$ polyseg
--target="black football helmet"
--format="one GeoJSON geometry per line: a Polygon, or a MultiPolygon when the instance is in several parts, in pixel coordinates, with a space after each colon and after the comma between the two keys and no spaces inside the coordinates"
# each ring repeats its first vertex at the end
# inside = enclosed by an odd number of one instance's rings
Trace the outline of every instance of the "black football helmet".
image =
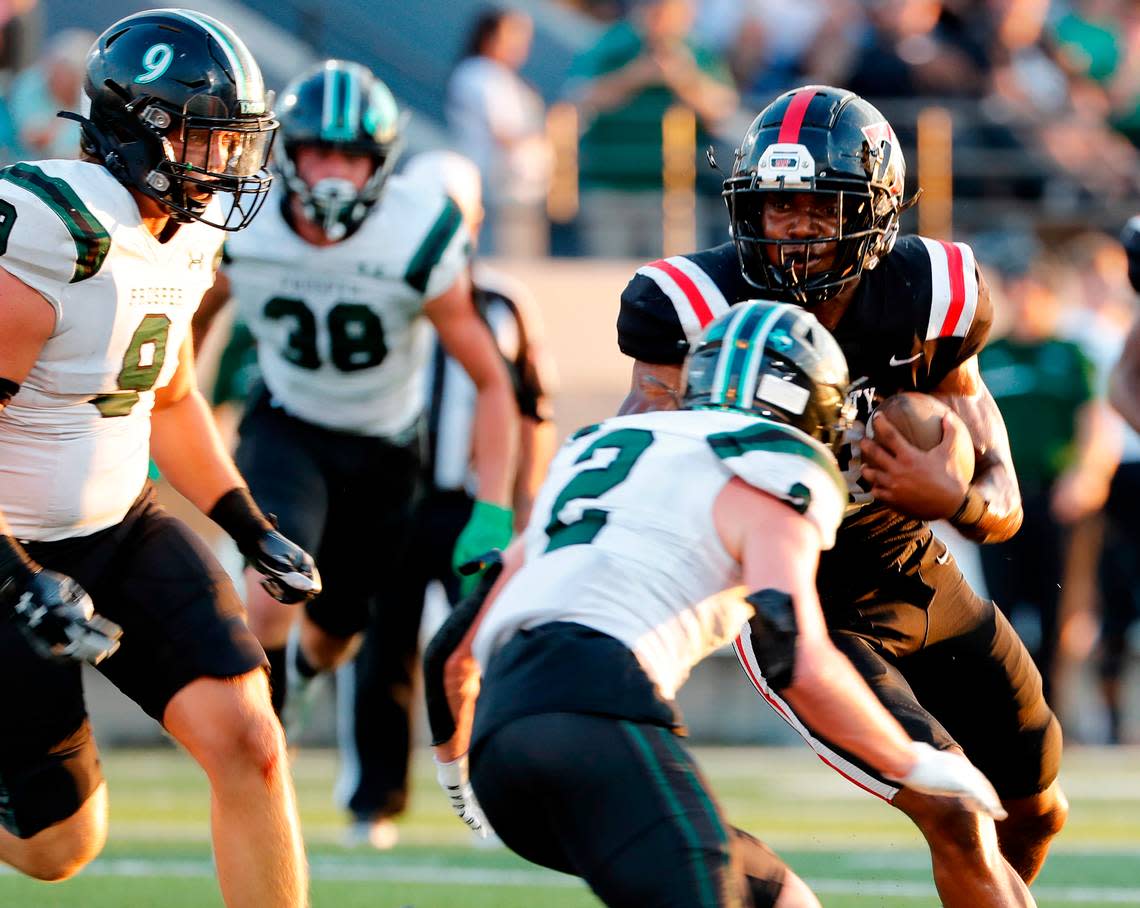
{"type": "Polygon", "coordinates": [[[398,158],[401,145],[402,121],[395,99],[385,84],[363,65],[331,58],[296,79],[284,90],[279,112],[283,145],[273,161],[289,192],[300,200],[307,218],[321,227],[330,239],[341,239],[361,223],[380,196],[384,184],[398,158]],[[375,166],[367,183],[359,190],[348,181],[328,177],[311,186],[299,176],[296,165],[297,149],[309,145],[371,155],[375,166]]]}
{"type": "Polygon", "coordinates": [[[761,416],[798,428],[836,452],[852,413],[846,401],[849,382],[847,362],[836,341],[814,316],[799,307],[785,303],[751,300],[736,305],[708,325],[686,359],[682,379],[682,407],[686,409],[728,409],[761,416]]]}
{"type": "Polygon", "coordinates": [[[891,251],[899,231],[899,216],[914,200],[904,202],[905,164],[902,149],[889,123],[875,107],[848,90],[813,84],[786,92],[766,107],[752,122],[736,155],[731,175],[724,181],[722,194],[728,207],[732,233],[744,278],[767,296],[810,307],[833,297],[891,251]],[[809,240],[765,236],[763,217],[766,201],[774,193],[822,193],[834,200],[839,226],[834,234],[809,240]],[[833,246],[834,260],[827,269],[812,268],[812,260],[828,255],[825,246],[833,246]]]}
{"type": "Polygon", "coordinates": [[[228,26],[202,13],[178,9],[157,9],[129,16],[112,25],[97,39],[88,55],[85,89],[91,103],[89,119],[70,112],[63,115],[81,122],[83,151],[100,159],[117,180],[162,203],[180,223],[196,220],[227,230],[239,230],[250,222],[262,205],[271,180],[266,167],[277,123],[272,112],[272,95],[266,93],[259,67],[245,45],[228,26]],[[217,195],[230,195],[229,211],[210,209],[210,201],[217,195]]]}

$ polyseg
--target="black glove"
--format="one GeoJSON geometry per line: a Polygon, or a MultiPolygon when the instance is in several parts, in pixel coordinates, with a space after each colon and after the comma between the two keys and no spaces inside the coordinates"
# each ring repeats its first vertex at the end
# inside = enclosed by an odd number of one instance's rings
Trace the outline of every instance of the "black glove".
{"type": "Polygon", "coordinates": [[[277,531],[273,523],[259,509],[247,488],[239,487],[224,494],[211,510],[209,516],[232,537],[249,564],[265,576],[261,586],[276,600],[288,604],[303,602],[318,595],[322,588],[320,576],[311,556],[277,531]]]}
{"type": "Polygon", "coordinates": [[[91,598],[75,580],[59,573],[44,569],[29,558],[11,537],[0,537],[0,561],[4,566],[0,577],[0,612],[9,615],[39,656],[61,662],[85,661],[95,665],[117,651],[122,630],[116,623],[95,614],[91,598]]]}
{"type": "Polygon", "coordinates": [[[322,587],[320,575],[311,556],[276,530],[272,529],[249,541],[244,545],[239,542],[239,549],[250,564],[264,576],[261,585],[277,601],[288,604],[304,602],[320,594],[322,587]]]}
{"type": "Polygon", "coordinates": [[[1140,215],[1136,215],[1128,222],[1121,234],[1120,238],[1128,257],[1128,268],[1130,281],[1135,291],[1140,293],[1140,215]]]}

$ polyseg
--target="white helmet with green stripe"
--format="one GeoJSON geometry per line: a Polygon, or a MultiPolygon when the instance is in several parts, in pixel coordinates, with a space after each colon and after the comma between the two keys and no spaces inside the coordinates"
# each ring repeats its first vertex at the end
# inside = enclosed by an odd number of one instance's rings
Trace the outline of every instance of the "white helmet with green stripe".
{"type": "Polygon", "coordinates": [[[835,450],[849,418],[846,401],[849,382],[847,362],[837,342],[813,315],[792,304],[754,300],[739,303],[708,325],[687,358],[684,369],[682,406],[687,409],[726,409],[755,414],[796,427],[835,450]]]}
{"type": "Polygon", "coordinates": [[[266,168],[277,122],[272,111],[272,93],[266,92],[259,67],[246,46],[228,26],[202,13],[177,8],[144,11],[116,22],[97,39],[88,55],[85,90],[91,101],[90,119],[68,114],[82,124],[84,151],[100,160],[119,181],[162,203],[178,221],[200,220],[229,231],[244,228],[260,208],[272,180],[266,168]],[[206,213],[215,194],[230,197],[220,220],[206,213]]]}
{"type": "Polygon", "coordinates": [[[385,182],[397,160],[401,148],[402,120],[395,99],[385,84],[362,64],[330,58],[295,79],[283,91],[279,112],[282,146],[273,161],[289,192],[301,202],[306,218],[321,227],[331,239],[340,240],[359,225],[379,198],[385,182]],[[298,172],[296,154],[303,147],[331,148],[350,155],[367,155],[374,163],[369,177],[362,187],[340,178],[328,177],[310,184],[298,172]]]}

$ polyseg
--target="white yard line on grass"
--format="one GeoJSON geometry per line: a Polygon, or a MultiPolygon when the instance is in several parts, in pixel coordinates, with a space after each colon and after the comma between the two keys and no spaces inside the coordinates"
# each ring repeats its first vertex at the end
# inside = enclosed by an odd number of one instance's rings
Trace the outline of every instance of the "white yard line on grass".
{"type": "MultiPolygon", "coordinates": [[[[310,866],[312,879],[341,882],[393,882],[418,884],[523,887],[572,888],[584,885],[576,878],[546,870],[478,868],[428,864],[397,864],[314,858],[310,866]]],[[[203,860],[157,860],[141,859],[99,859],[82,872],[87,876],[122,877],[213,878],[213,863],[203,860]]],[[[912,881],[821,879],[808,877],[807,882],[819,894],[838,894],[871,898],[933,898],[936,894],[932,884],[912,881]]],[[[1080,886],[1037,886],[1032,890],[1038,899],[1056,903],[1090,903],[1100,905],[1140,905],[1140,888],[1080,886]]],[[[12,868],[0,865],[0,876],[17,875],[12,868]]]]}

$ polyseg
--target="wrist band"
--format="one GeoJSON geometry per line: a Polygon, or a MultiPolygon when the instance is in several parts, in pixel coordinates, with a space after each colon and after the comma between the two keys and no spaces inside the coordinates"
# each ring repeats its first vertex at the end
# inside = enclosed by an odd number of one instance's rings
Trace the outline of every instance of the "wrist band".
{"type": "Polygon", "coordinates": [[[260,510],[247,487],[236,487],[222,495],[207,515],[233,538],[240,546],[275,528],[260,510]]]}

